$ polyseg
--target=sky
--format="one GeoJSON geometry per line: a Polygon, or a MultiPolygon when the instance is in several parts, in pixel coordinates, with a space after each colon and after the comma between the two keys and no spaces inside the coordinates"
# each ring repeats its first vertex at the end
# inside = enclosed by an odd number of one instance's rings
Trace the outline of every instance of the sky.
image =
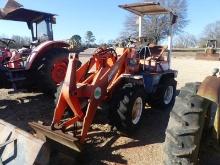
{"type": "MultiPolygon", "coordinates": [[[[54,27],[54,36],[56,40],[67,39],[71,37],[72,35],[77,34],[84,38],[85,34],[88,30],[92,31],[95,37],[97,43],[107,42],[109,40],[117,38],[124,28],[124,23],[128,14],[128,12],[118,7],[117,5],[135,2],[139,0],[61,0],[18,0],[25,8],[48,12],[57,14],[57,23],[54,27]]],[[[189,33],[193,34],[197,37],[199,37],[203,31],[204,27],[208,24],[220,20],[220,16],[218,13],[220,2],[219,0],[198,0],[188,0],[188,18],[190,21],[188,25],[184,30],[189,33]]],[[[8,21],[4,21],[0,20],[0,35],[4,35],[9,37],[13,35],[31,36],[25,23],[16,22],[8,21]]],[[[0,7],[3,7],[7,0],[0,0],[0,7]]]]}

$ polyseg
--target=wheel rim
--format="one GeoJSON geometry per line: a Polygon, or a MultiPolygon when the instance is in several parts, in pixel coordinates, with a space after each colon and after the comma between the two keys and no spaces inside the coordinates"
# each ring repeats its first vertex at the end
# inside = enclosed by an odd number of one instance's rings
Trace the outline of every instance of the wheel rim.
{"type": "Polygon", "coordinates": [[[165,93],[164,98],[164,103],[167,105],[170,103],[173,97],[174,91],[173,86],[168,86],[165,93]]]}
{"type": "Polygon", "coordinates": [[[133,106],[132,111],[132,122],[133,124],[137,124],[140,120],[143,108],[143,102],[141,97],[140,97],[136,98],[136,99],[133,106]]]}
{"type": "Polygon", "coordinates": [[[55,63],[54,64],[51,71],[52,79],[54,81],[56,85],[58,85],[64,80],[67,69],[67,62],[64,61],[66,60],[60,60],[55,63]]]}

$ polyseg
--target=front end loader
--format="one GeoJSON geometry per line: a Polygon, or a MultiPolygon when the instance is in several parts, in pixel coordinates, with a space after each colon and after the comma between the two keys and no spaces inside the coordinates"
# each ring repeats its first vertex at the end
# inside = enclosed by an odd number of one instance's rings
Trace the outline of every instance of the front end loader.
{"type": "MultiPolygon", "coordinates": [[[[169,37],[169,46],[160,46],[152,44],[141,47],[131,45],[124,48],[116,48],[115,50],[111,48],[98,48],[87,62],[77,69],[77,63],[78,59],[72,54],[69,55],[69,63],[64,81],[57,91],[56,98],[56,105],[53,118],[51,125],[47,126],[41,123],[32,122],[30,125],[40,137],[45,137],[77,151],[81,152],[81,146],[87,139],[91,125],[96,115],[96,111],[101,108],[109,111],[109,123],[120,131],[129,134],[137,130],[140,125],[145,105],[147,103],[152,107],[164,109],[170,106],[174,103],[176,92],[176,83],[175,79],[178,72],[170,68],[172,48],[172,30],[170,30],[169,37]]],[[[119,6],[141,17],[148,14],[169,14],[171,19],[168,24],[171,29],[176,19],[175,15],[170,11],[162,6],[158,3],[135,3],[137,4],[123,5],[119,6]]]]}
{"type": "Polygon", "coordinates": [[[33,135],[24,131],[19,128],[8,123],[2,120],[0,120],[0,152],[0,164],[3,165],[7,164],[8,165],[14,165],[14,164],[18,165],[22,164],[23,165],[38,164],[42,165],[49,164],[49,160],[50,152],[47,148],[47,144],[42,140],[33,136],[33,135]]]}

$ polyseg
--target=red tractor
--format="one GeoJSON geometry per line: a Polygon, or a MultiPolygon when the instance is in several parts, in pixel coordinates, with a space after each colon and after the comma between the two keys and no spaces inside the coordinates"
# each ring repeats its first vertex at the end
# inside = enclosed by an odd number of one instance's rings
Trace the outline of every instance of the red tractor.
{"type": "Polygon", "coordinates": [[[0,64],[4,64],[5,62],[9,61],[12,56],[12,53],[10,51],[10,45],[12,42],[16,42],[13,40],[4,38],[0,38],[0,64]]]}
{"type": "Polygon", "coordinates": [[[53,32],[52,25],[56,23],[55,14],[48,13],[26,9],[22,7],[23,6],[13,0],[9,0],[4,8],[0,10],[0,20],[9,20],[14,21],[25,22],[30,30],[32,35],[32,41],[30,45],[24,45],[21,49],[10,51],[10,43],[15,41],[8,39],[4,39],[0,40],[6,46],[0,48],[0,62],[1,60],[0,73],[1,76],[0,81],[1,87],[7,87],[12,85],[15,89],[20,86],[30,86],[35,88],[47,93],[54,93],[57,87],[64,79],[68,63],[68,56],[69,52],[68,50],[69,44],[62,41],[53,41],[53,32]]]}

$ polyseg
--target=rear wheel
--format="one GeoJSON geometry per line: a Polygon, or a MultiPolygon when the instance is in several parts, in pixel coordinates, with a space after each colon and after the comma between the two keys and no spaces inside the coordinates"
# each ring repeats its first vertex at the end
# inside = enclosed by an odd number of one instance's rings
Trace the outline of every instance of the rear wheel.
{"type": "Polygon", "coordinates": [[[131,133],[135,131],[140,125],[145,104],[144,93],[144,89],[140,87],[132,87],[132,85],[127,84],[122,87],[122,89],[115,94],[111,102],[110,117],[111,124],[117,128],[120,131],[127,133],[131,133]]]}
{"type": "Polygon", "coordinates": [[[176,100],[174,107],[170,114],[170,118],[166,132],[165,147],[165,164],[169,165],[176,164],[185,165],[198,164],[198,157],[201,139],[202,139],[202,134],[204,130],[205,122],[208,121],[206,118],[208,110],[211,106],[211,102],[197,95],[196,96],[197,88],[197,84],[188,84],[184,87],[183,87],[179,95],[176,100]]]}
{"type": "Polygon", "coordinates": [[[36,79],[38,87],[45,93],[54,94],[56,91],[57,86],[64,80],[67,68],[68,62],[68,54],[69,54],[68,50],[59,48],[52,50],[46,54],[45,54],[43,58],[38,61],[36,68],[34,71],[34,75],[35,74],[37,79],[36,79]]]}
{"type": "Polygon", "coordinates": [[[149,105],[154,108],[165,108],[170,107],[174,103],[176,95],[176,84],[177,84],[175,80],[173,79],[165,79],[161,81],[158,88],[155,93],[152,97],[150,101],[149,100],[149,105]]]}

